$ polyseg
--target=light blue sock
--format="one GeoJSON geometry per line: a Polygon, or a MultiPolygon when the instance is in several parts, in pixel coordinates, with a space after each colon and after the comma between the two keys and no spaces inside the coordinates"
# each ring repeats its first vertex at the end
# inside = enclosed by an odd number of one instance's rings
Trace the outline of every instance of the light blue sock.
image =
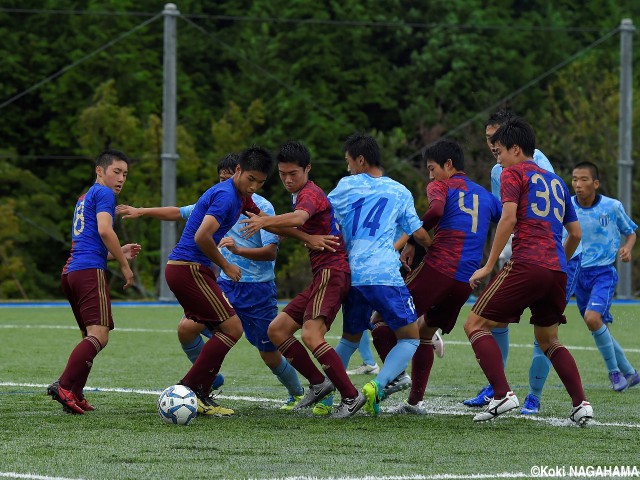
{"type": "Polygon", "coordinates": [[[372,351],[370,341],[370,336],[368,330],[364,330],[361,340],[358,347],[359,352],[363,360],[363,363],[367,365],[375,365],[376,363],[372,351]]]}
{"type": "Polygon", "coordinates": [[[205,328],[201,333],[201,335],[205,336],[206,338],[211,339],[213,335],[213,333],[207,328],[205,328]]]}
{"type": "Polygon", "coordinates": [[[419,345],[420,339],[399,339],[397,343],[388,354],[382,367],[375,379],[382,389],[398,376],[402,372],[407,368],[409,362],[413,356],[419,345]]]}
{"type": "Polygon", "coordinates": [[[623,374],[626,375],[634,374],[635,370],[626,357],[624,351],[612,335],[610,334],[612,342],[614,349],[616,359],[618,366],[623,374]]]}
{"type": "Polygon", "coordinates": [[[183,350],[191,362],[194,363],[198,357],[204,345],[204,342],[201,335],[198,335],[194,340],[186,344],[180,344],[183,350]]]}
{"type": "Polygon", "coordinates": [[[529,393],[535,396],[540,400],[543,388],[550,370],[551,362],[540,348],[538,342],[534,341],[533,355],[529,373],[529,379],[530,389],[529,393]]]}
{"type": "Polygon", "coordinates": [[[299,380],[297,372],[283,356],[280,365],[272,370],[273,373],[283,385],[287,388],[289,395],[294,396],[299,396],[303,394],[303,388],[299,380]]]}
{"type": "Polygon", "coordinates": [[[594,338],[596,345],[602,356],[609,373],[619,370],[611,335],[606,325],[602,325],[598,330],[591,333],[594,338]]]}
{"type": "Polygon", "coordinates": [[[499,327],[491,330],[494,339],[498,345],[501,353],[502,354],[503,366],[506,370],[506,366],[509,352],[509,327],[499,328],[499,327]]]}
{"type": "Polygon", "coordinates": [[[358,343],[353,342],[341,337],[337,345],[334,349],[340,358],[346,370],[352,354],[358,349],[358,343]]]}

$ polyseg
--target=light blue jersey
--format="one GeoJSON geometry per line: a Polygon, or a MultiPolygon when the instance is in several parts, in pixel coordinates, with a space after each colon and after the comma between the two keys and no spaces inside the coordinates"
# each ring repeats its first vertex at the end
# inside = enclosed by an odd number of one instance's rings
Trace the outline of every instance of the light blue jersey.
{"type": "Polygon", "coordinates": [[[373,177],[367,174],[358,174],[342,178],[337,186],[328,196],[333,207],[345,241],[351,270],[352,286],[374,285],[395,286],[405,286],[400,273],[399,253],[393,249],[393,245],[398,226],[405,234],[411,235],[423,225],[416,212],[412,195],[406,187],[387,177],[373,177]]]}
{"type": "MultiPolygon", "coordinates": [[[[240,282],[268,282],[275,280],[275,261],[262,261],[252,260],[242,256],[234,254],[224,247],[221,252],[225,259],[231,263],[236,265],[242,270],[242,276],[240,282]]],[[[263,229],[257,234],[247,239],[242,237],[240,230],[245,225],[238,222],[244,219],[249,218],[242,214],[237,222],[229,231],[227,235],[232,238],[237,246],[247,248],[260,248],[272,244],[278,244],[278,236],[263,229]]],[[[272,205],[269,201],[257,194],[253,194],[252,198],[254,202],[259,209],[269,215],[275,215],[275,211],[272,205]]],[[[193,210],[196,204],[179,208],[182,218],[187,219],[193,210]]],[[[226,280],[232,280],[221,271],[220,278],[226,280]]]]}
{"type": "Polygon", "coordinates": [[[621,202],[615,199],[597,194],[594,204],[588,208],[580,206],[575,195],[572,199],[582,231],[583,250],[582,255],[582,269],[598,266],[608,266],[614,264],[620,247],[620,235],[627,236],[635,232],[638,227],[626,213],[621,202]]]}

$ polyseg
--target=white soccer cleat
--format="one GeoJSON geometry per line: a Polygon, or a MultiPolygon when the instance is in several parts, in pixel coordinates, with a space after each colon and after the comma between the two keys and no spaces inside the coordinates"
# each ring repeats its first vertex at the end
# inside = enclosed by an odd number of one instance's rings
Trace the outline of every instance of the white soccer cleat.
{"type": "Polygon", "coordinates": [[[489,403],[486,410],[474,416],[473,420],[476,422],[480,422],[492,420],[498,416],[510,411],[519,407],[519,402],[516,395],[511,390],[502,398],[493,398],[489,403]]]}
{"type": "Polygon", "coordinates": [[[372,365],[364,364],[364,363],[357,368],[347,371],[347,375],[358,375],[367,374],[378,375],[380,369],[376,362],[372,365]]]}
{"type": "Polygon", "coordinates": [[[432,338],[433,349],[438,358],[443,358],[445,353],[445,346],[444,341],[440,333],[441,331],[439,328],[434,334],[432,338]]]}
{"type": "Polygon", "coordinates": [[[429,414],[428,413],[423,401],[419,401],[416,405],[412,405],[405,401],[393,408],[391,412],[395,414],[425,415],[429,414]]]}
{"type": "Polygon", "coordinates": [[[586,425],[593,417],[593,409],[590,403],[586,401],[582,401],[580,405],[573,407],[569,416],[569,419],[578,425],[582,427],[586,425]]]}

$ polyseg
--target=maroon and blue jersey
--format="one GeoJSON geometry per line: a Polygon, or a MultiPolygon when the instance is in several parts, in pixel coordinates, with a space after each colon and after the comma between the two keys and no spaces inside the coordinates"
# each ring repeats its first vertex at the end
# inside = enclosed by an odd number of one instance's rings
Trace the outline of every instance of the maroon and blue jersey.
{"type": "Polygon", "coordinates": [[[258,215],[260,211],[250,196],[240,196],[236,189],[232,178],[211,187],[200,197],[187,221],[179,242],[168,256],[169,260],[195,262],[207,266],[211,265],[211,260],[203,253],[195,241],[195,235],[206,215],[211,215],[218,221],[219,227],[212,237],[216,245],[237,222],[241,213],[248,211],[258,215]]]}
{"type": "Polygon", "coordinates": [[[430,205],[444,204],[444,212],[434,229],[435,234],[432,245],[427,250],[425,262],[443,274],[458,281],[468,282],[471,276],[481,265],[484,247],[491,222],[495,223],[499,221],[502,209],[498,200],[484,188],[468,179],[464,173],[460,172],[445,180],[430,182],[427,187],[427,194],[430,205]]]}
{"type": "Polygon", "coordinates": [[[102,185],[95,183],[85,194],[79,197],[74,212],[72,231],[72,245],[70,255],[63,269],[63,274],[73,271],[88,269],[99,269],[106,270],[108,251],[98,231],[97,214],[104,212],[109,213],[115,221],[116,195],[111,189],[102,185]]]}
{"type": "Polygon", "coordinates": [[[555,174],[537,166],[533,161],[526,161],[504,169],[501,175],[501,197],[503,204],[508,202],[517,203],[517,222],[514,229],[512,260],[541,266],[553,270],[566,272],[566,258],[562,242],[563,225],[577,221],[576,213],[567,187],[563,180],[555,174]]]}
{"type": "Polygon", "coordinates": [[[339,246],[335,247],[336,252],[309,250],[309,256],[313,274],[322,269],[334,269],[350,273],[347,254],[345,249],[344,240],[337,226],[333,209],[324,191],[313,182],[309,181],[297,193],[292,195],[292,205],[294,210],[302,210],[308,213],[311,217],[298,229],[310,235],[334,235],[338,237],[339,246]]]}

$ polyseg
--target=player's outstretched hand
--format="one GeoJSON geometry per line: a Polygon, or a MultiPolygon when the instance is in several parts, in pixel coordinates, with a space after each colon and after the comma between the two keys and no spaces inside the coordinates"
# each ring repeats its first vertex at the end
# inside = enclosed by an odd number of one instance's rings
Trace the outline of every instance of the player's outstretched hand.
{"type": "Polygon", "coordinates": [[[307,241],[304,245],[311,250],[327,251],[332,252],[336,252],[335,248],[339,246],[340,244],[337,236],[331,235],[310,235],[307,241]]]}
{"type": "Polygon", "coordinates": [[[116,207],[116,215],[122,215],[122,219],[136,218],[140,217],[142,214],[138,208],[127,205],[121,204],[116,207]]]}
{"type": "Polygon", "coordinates": [[[489,268],[488,270],[486,266],[475,271],[472,276],[471,276],[469,281],[470,285],[472,288],[476,288],[482,279],[490,274],[490,270],[489,268]]]}
{"type": "Polygon", "coordinates": [[[267,217],[260,216],[250,212],[246,212],[246,214],[249,218],[240,221],[239,223],[246,224],[243,228],[240,229],[243,238],[248,238],[252,236],[260,230],[265,225],[267,217]]]}
{"type": "Polygon", "coordinates": [[[229,263],[228,262],[226,266],[222,268],[223,272],[232,280],[236,282],[240,281],[241,275],[241,271],[239,267],[233,264],[229,263]]]}
{"type": "Polygon", "coordinates": [[[125,285],[123,286],[123,290],[125,290],[133,286],[134,284],[134,276],[133,272],[127,263],[126,265],[121,265],[120,269],[123,276],[125,280],[125,285]]]}
{"type": "Polygon", "coordinates": [[[405,269],[410,272],[411,270],[411,266],[413,262],[415,254],[415,246],[407,243],[404,247],[402,251],[400,256],[400,260],[405,269]]]}
{"type": "Polygon", "coordinates": [[[130,261],[135,259],[140,252],[141,250],[141,245],[137,244],[126,244],[121,247],[122,252],[124,255],[126,259],[130,261]]]}
{"type": "Polygon", "coordinates": [[[626,263],[631,261],[631,251],[628,247],[623,247],[619,249],[619,256],[621,261],[626,263]]]}

